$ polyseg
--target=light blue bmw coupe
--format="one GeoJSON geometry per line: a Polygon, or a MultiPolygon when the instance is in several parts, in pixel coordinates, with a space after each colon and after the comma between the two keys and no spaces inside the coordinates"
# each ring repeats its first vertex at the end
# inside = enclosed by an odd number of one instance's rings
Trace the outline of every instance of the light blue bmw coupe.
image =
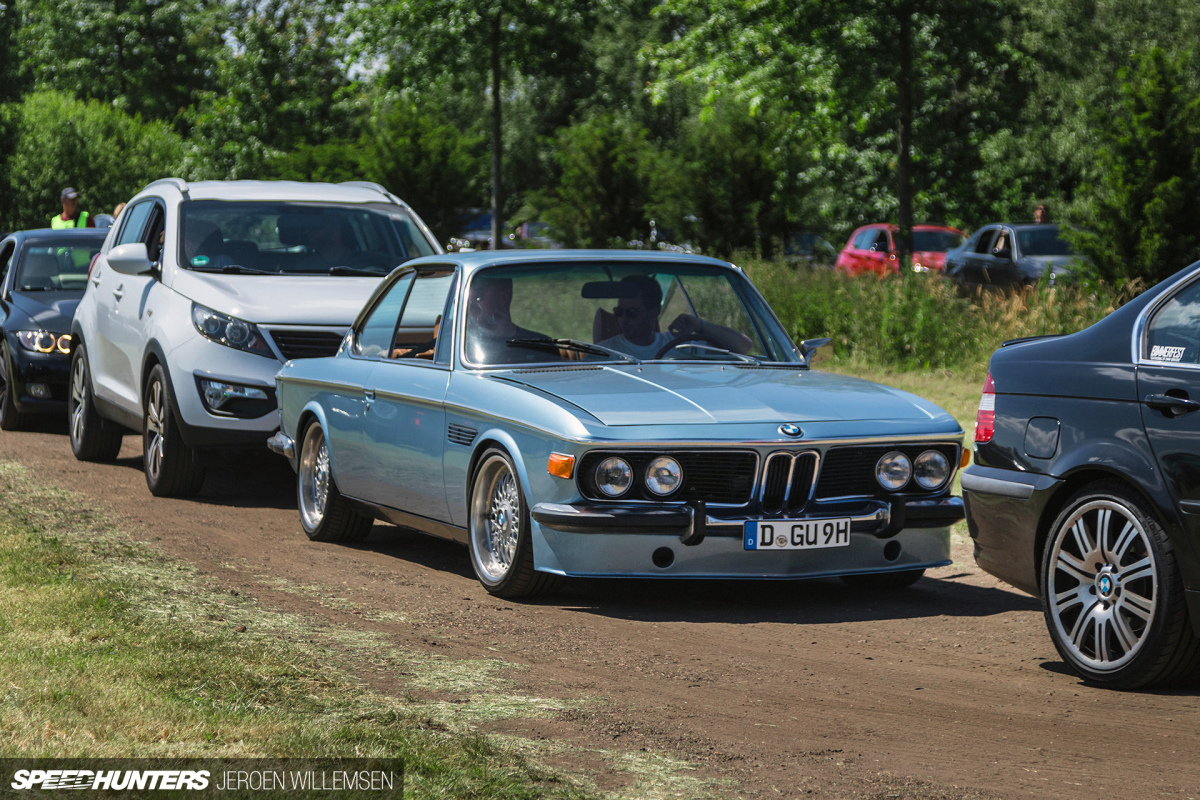
{"type": "Polygon", "coordinates": [[[563,576],[686,578],[802,578],[837,575],[850,582],[889,588],[912,584],[929,568],[949,564],[949,526],[963,516],[961,500],[949,491],[961,460],[963,430],[949,414],[923,399],[885,386],[809,369],[809,356],[825,339],[795,344],[743,272],[732,264],[698,256],[632,251],[553,251],[461,252],[412,260],[391,274],[371,297],[334,357],[289,361],[276,376],[282,428],[268,443],[296,468],[300,518],[308,537],[322,541],[358,541],[377,519],[466,543],[475,573],[489,593],[509,598],[546,592],[563,576]]]}

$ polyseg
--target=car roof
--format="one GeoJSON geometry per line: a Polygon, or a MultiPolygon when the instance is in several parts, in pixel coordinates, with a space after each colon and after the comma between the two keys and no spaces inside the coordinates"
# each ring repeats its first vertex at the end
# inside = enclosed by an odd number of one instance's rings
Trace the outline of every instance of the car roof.
{"type": "Polygon", "coordinates": [[[322,183],[318,182],[245,180],[231,181],[202,181],[188,182],[178,178],[168,178],[150,183],[139,194],[155,194],[159,191],[173,189],[189,200],[270,201],[293,201],[335,203],[366,203],[370,202],[387,203],[408,207],[404,202],[380,185],[366,182],[322,183]]]}
{"type": "Polygon", "coordinates": [[[418,258],[405,263],[402,268],[417,267],[427,264],[445,265],[449,262],[457,263],[470,272],[486,267],[510,265],[544,264],[612,262],[679,264],[698,264],[740,270],[734,264],[705,256],[655,251],[631,250],[619,250],[519,249],[512,250],[460,252],[418,258]]]}
{"type": "Polygon", "coordinates": [[[105,228],[72,228],[60,229],[43,228],[39,229],[32,229],[10,233],[7,238],[23,241],[32,242],[47,240],[61,240],[65,238],[80,238],[85,239],[92,238],[101,241],[107,236],[109,229],[105,228]]]}
{"type": "Polygon", "coordinates": [[[982,228],[1002,226],[1011,228],[1015,230],[1060,229],[1059,224],[1055,223],[998,222],[994,222],[980,227],[982,228]]]}

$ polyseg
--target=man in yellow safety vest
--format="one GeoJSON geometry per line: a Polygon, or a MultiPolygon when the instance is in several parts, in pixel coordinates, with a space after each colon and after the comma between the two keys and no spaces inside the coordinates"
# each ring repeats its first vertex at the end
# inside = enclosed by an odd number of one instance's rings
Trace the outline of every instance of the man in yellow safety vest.
{"type": "Polygon", "coordinates": [[[61,214],[52,217],[50,227],[54,229],[95,227],[95,223],[87,211],[78,211],[78,200],[79,194],[77,190],[71,187],[63,189],[60,196],[63,210],[61,214]]]}

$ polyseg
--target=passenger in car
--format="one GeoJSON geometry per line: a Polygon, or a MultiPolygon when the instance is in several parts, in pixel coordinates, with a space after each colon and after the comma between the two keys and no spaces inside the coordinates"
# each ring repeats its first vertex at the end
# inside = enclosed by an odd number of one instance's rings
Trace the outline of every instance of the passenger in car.
{"type": "Polygon", "coordinates": [[[482,273],[473,279],[468,299],[465,338],[468,359],[475,364],[493,364],[516,363],[536,359],[540,354],[510,343],[513,339],[546,339],[545,335],[516,325],[511,318],[511,305],[513,297],[513,283],[511,278],[490,276],[482,273]]]}

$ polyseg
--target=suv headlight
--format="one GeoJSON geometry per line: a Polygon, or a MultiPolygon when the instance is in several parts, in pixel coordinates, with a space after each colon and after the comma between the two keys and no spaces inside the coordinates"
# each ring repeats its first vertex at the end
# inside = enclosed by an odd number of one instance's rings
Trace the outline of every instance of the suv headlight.
{"type": "Polygon", "coordinates": [[[271,358],[276,358],[262,335],[254,324],[219,313],[193,302],[192,311],[192,319],[197,330],[206,338],[221,345],[271,358]]]}
{"type": "Polygon", "coordinates": [[[47,354],[55,352],[62,354],[70,354],[71,334],[55,334],[42,330],[36,331],[16,331],[17,339],[25,350],[47,354]]]}

